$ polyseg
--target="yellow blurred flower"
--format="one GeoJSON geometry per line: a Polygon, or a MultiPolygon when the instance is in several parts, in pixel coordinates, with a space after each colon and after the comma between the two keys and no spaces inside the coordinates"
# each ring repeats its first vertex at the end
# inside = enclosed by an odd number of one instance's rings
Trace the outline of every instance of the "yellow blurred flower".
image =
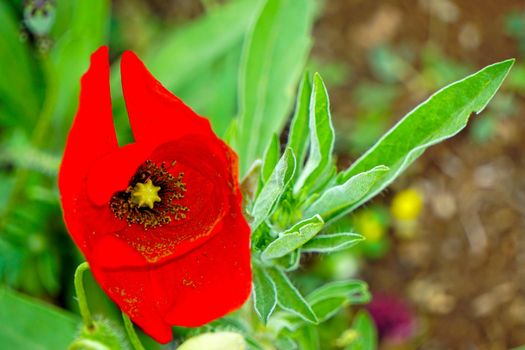
{"type": "Polygon", "coordinates": [[[410,188],[397,193],[394,198],[391,205],[391,212],[393,216],[396,220],[411,221],[417,219],[420,214],[422,210],[423,204],[423,198],[422,194],[418,190],[410,188]]]}
{"type": "Polygon", "coordinates": [[[376,242],[382,239],[386,232],[385,226],[378,216],[374,211],[370,210],[365,210],[360,212],[357,216],[356,221],[356,226],[357,232],[365,237],[368,242],[376,242]]]}

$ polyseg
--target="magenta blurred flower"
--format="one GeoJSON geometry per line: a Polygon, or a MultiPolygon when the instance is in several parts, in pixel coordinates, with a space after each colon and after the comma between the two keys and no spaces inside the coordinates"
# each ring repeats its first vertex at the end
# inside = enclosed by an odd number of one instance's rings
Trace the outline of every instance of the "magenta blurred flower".
{"type": "Polygon", "coordinates": [[[377,327],[379,339],[383,341],[399,343],[406,342],[414,335],[416,327],[416,321],[413,313],[405,302],[400,298],[396,296],[387,294],[375,294],[372,301],[367,307],[369,312],[374,320],[377,327]]]}

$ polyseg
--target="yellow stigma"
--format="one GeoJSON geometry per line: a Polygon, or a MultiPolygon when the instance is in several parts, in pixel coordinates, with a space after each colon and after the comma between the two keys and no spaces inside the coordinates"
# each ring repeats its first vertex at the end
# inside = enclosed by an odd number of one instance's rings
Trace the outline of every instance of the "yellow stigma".
{"type": "Polygon", "coordinates": [[[132,192],[133,201],[140,207],[148,207],[152,210],[155,202],[160,202],[161,200],[158,193],[161,187],[153,185],[151,179],[147,179],[146,183],[137,183],[133,189],[132,192]]]}

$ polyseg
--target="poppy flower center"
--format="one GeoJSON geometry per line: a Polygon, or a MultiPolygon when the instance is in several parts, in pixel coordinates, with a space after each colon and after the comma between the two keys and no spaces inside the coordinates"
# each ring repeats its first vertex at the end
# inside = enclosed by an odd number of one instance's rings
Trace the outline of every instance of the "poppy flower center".
{"type": "Polygon", "coordinates": [[[115,193],[110,201],[110,208],[117,219],[125,220],[130,226],[134,224],[142,225],[144,229],[153,228],[168,224],[173,220],[181,220],[186,218],[186,212],[190,209],[176,202],[184,198],[186,190],[186,185],[183,181],[184,173],[179,173],[177,178],[169,172],[164,162],[160,166],[149,159],[139,167],[134,175],[130,180],[128,188],[126,190],[115,193]]]}
{"type": "Polygon", "coordinates": [[[160,202],[161,200],[158,193],[161,188],[162,187],[156,186],[153,184],[151,179],[147,179],[146,183],[137,183],[133,189],[131,193],[134,202],[140,207],[148,207],[153,210],[155,202],[160,202]]]}

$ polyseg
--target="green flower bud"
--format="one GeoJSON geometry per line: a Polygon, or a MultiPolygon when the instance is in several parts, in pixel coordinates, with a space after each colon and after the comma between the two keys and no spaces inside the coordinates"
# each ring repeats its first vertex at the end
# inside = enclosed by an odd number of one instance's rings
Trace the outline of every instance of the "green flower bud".
{"type": "Polygon", "coordinates": [[[204,350],[202,349],[211,350],[246,350],[246,344],[242,335],[234,332],[217,332],[213,333],[205,333],[191,338],[185,341],[177,350],[204,350]]]}
{"type": "Polygon", "coordinates": [[[101,319],[94,321],[94,329],[82,328],[76,340],[69,346],[68,350],[128,350],[129,348],[125,337],[119,327],[107,320],[101,319]]]}

